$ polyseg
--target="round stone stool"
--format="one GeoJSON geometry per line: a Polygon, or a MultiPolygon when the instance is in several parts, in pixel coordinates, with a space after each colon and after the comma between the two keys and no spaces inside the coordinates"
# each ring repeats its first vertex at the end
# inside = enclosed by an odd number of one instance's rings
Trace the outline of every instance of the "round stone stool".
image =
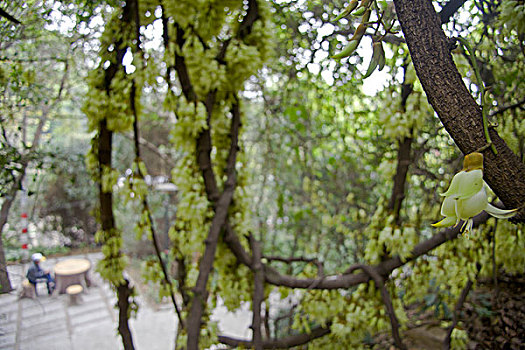
{"type": "Polygon", "coordinates": [[[77,305],[81,303],[82,301],[81,294],[83,291],[83,287],[80,285],[76,284],[70,286],[66,288],[66,294],[69,295],[69,305],[77,305]]]}

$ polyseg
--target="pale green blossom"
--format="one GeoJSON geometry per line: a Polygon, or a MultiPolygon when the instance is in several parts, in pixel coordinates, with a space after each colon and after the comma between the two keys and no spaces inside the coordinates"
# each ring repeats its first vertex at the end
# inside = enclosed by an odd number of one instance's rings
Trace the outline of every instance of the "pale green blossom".
{"type": "Polygon", "coordinates": [[[448,227],[454,225],[458,225],[461,220],[465,221],[462,227],[462,231],[468,234],[471,230],[473,226],[473,217],[484,211],[491,215],[501,219],[512,217],[515,213],[517,209],[509,210],[503,210],[495,207],[488,203],[488,197],[486,189],[489,187],[483,180],[483,155],[475,152],[465,156],[463,169],[454,176],[448,190],[440,195],[445,196],[441,209],[441,213],[445,218],[431,226],[438,227],[448,227]]]}

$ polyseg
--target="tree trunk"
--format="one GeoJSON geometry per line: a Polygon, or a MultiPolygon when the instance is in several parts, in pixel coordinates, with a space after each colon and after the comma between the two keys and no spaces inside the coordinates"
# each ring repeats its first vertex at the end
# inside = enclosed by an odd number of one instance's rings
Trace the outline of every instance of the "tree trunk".
{"type": "MultiPolygon", "coordinates": [[[[454,46],[454,42],[446,37],[441,27],[441,21],[434,9],[432,2],[427,0],[394,0],[396,10],[416,71],[430,103],[437,113],[445,128],[463,153],[467,154],[480,149],[488,144],[484,134],[481,109],[467,89],[452,59],[450,51],[454,46]]],[[[489,185],[503,202],[507,208],[521,208],[514,220],[518,222],[525,222],[525,166],[516,155],[512,152],[494,129],[490,127],[489,134],[499,154],[495,155],[489,147],[483,153],[485,157],[484,168],[484,178],[489,185]]]]}
{"type": "Polygon", "coordinates": [[[20,176],[16,179],[8,193],[4,198],[0,211],[0,292],[1,294],[10,292],[13,289],[10,282],[7,270],[7,266],[6,261],[3,244],[3,236],[2,234],[3,228],[7,221],[10,209],[16,197],[16,193],[20,187],[25,171],[26,166],[23,165],[20,176]]]}
{"type": "MultiPolygon", "coordinates": [[[[112,207],[112,191],[104,192],[102,184],[102,169],[105,167],[111,168],[112,140],[112,132],[107,127],[107,119],[102,119],[99,124],[98,157],[100,168],[99,193],[100,211],[100,215],[102,230],[106,232],[111,232],[115,230],[115,222],[112,207]]],[[[118,331],[121,336],[123,344],[125,350],[133,350],[134,348],[131,331],[128,324],[129,314],[129,298],[132,293],[128,280],[124,278],[124,281],[115,286],[117,294],[119,311],[119,320],[118,331]]]]}
{"type": "Polygon", "coordinates": [[[413,139],[410,137],[405,137],[400,141],[398,143],[397,164],[396,171],[394,178],[394,184],[389,204],[389,209],[393,212],[396,224],[399,225],[401,222],[400,216],[401,206],[405,196],[405,190],[407,179],[408,170],[411,163],[411,148],[413,139]]]}
{"type": "MultiPolygon", "coordinates": [[[[111,168],[112,138],[112,132],[108,130],[106,118],[99,123],[99,134],[98,155],[100,166],[100,176],[102,176],[102,170],[104,166],[111,168]]],[[[114,218],[112,208],[112,192],[104,192],[102,186],[102,178],[100,179],[99,186],[100,215],[102,230],[108,232],[114,229],[114,218]]]]}
{"type": "MultiPolygon", "coordinates": [[[[104,117],[99,124],[98,146],[99,176],[99,190],[100,212],[101,227],[104,232],[115,232],[115,222],[112,205],[113,194],[111,190],[104,192],[102,187],[102,174],[104,168],[112,169],[112,131],[108,129],[107,121],[104,117]]],[[[129,286],[129,281],[123,277],[123,281],[114,284],[117,293],[119,312],[119,322],[118,331],[121,336],[123,344],[125,350],[134,350],[132,334],[128,324],[130,311],[129,297],[133,294],[133,288],[129,286]]],[[[111,63],[104,73],[104,88],[108,97],[111,96],[111,85],[112,81],[119,69],[124,69],[122,61],[128,47],[123,45],[123,38],[116,38],[114,45],[117,49],[115,51],[115,57],[116,61],[111,63]]],[[[132,16],[138,5],[136,0],[127,0],[124,6],[120,26],[126,26],[133,25],[132,16]]]]}
{"type": "Polygon", "coordinates": [[[129,298],[132,294],[132,290],[129,286],[129,281],[124,278],[124,282],[117,287],[118,304],[119,312],[119,321],[118,330],[121,336],[124,347],[125,350],[134,350],[133,340],[130,328],[128,323],[130,311],[130,305],[129,298]]]}
{"type": "MultiPolygon", "coordinates": [[[[400,212],[402,203],[405,197],[405,190],[407,179],[408,170],[411,163],[411,150],[413,139],[412,137],[403,137],[403,139],[398,141],[398,148],[396,172],[394,178],[394,183],[388,208],[394,214],[395,222],[399,226],[401,223],[400,212]]],[[[406,104],[409,97],[413,90],[413,84],[406,82],[406,73],[408,64],[405,61],[403,65],[404,73],[403,82],[401,86],[401,102],[400,102],[403,113],[406,113],[406,104]]],[[[410,135],[412,135],[413,130],[410,128],[410,135]]]]}
{"type": "Polygon", "coordinates": [[[9,278],[4,250],[3,243],[3,238],[0,234],[0,294],[8,293],[13,290],[9,278]]]}
{"type": "MultiPolygon", "coordinates": [[[[7,223],[9,212],[18,192],[21,187],[29,161],[24,157],[21,162],[21,167],[19,171],[19,176],[15,179],[9,192],[4,198],[0,211],[0,294],[7,293],[13,289],[9,279],[3,244],[3,226],[7,223]]],[[[47,117],[51,107],[50,105],[48,108],[44,109],[42,116],[41,116],[35,132],[31,146],[27,153],[28,154],[36,148],[39,144],[45,122],[47,121],[47,117]]],[[[61,92],[54,101],[53,106],[60,100],[61,92]]]]}

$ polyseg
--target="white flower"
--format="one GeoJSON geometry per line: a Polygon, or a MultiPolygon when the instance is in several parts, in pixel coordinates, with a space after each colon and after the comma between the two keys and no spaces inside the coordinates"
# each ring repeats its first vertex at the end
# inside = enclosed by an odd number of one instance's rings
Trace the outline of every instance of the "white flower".
{"type": "Polygon", "coordinates": [[[441,213],[445,218],[431,226],[438,227],[448,227],[454,225],[458,225],[461,220],[465,221],[461,229],[463,232],[467,233],[471,231],[473,224],[472,218],[480,213],[484,210],[489,214],[498,218],[508,218],[513,216],[517,209],[509,210],[503,210],[495,207],[488,203],[488,198],[486,190],[488,186],[483,180],[483,155],[479,153],[471,153],[465,157],[462,171],[458,172],[452,180],[448,190],[440,195],[445,196],[441,209],[441,213]]]}

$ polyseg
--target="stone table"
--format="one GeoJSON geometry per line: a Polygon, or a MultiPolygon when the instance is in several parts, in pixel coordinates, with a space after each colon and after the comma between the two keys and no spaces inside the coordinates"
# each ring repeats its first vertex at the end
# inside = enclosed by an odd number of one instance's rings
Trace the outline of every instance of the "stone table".
{"type": "Polygon", "coordinates": [[[54,267],[56,286],[55,293],[65,294],[68,286],[77,284],[83,286],[85,291],[91,284],[88,274],[91,268],[91,263],[89,260],[81,258],[76,258],[74,259],[69,259],[58,262],[54,267]]]}

